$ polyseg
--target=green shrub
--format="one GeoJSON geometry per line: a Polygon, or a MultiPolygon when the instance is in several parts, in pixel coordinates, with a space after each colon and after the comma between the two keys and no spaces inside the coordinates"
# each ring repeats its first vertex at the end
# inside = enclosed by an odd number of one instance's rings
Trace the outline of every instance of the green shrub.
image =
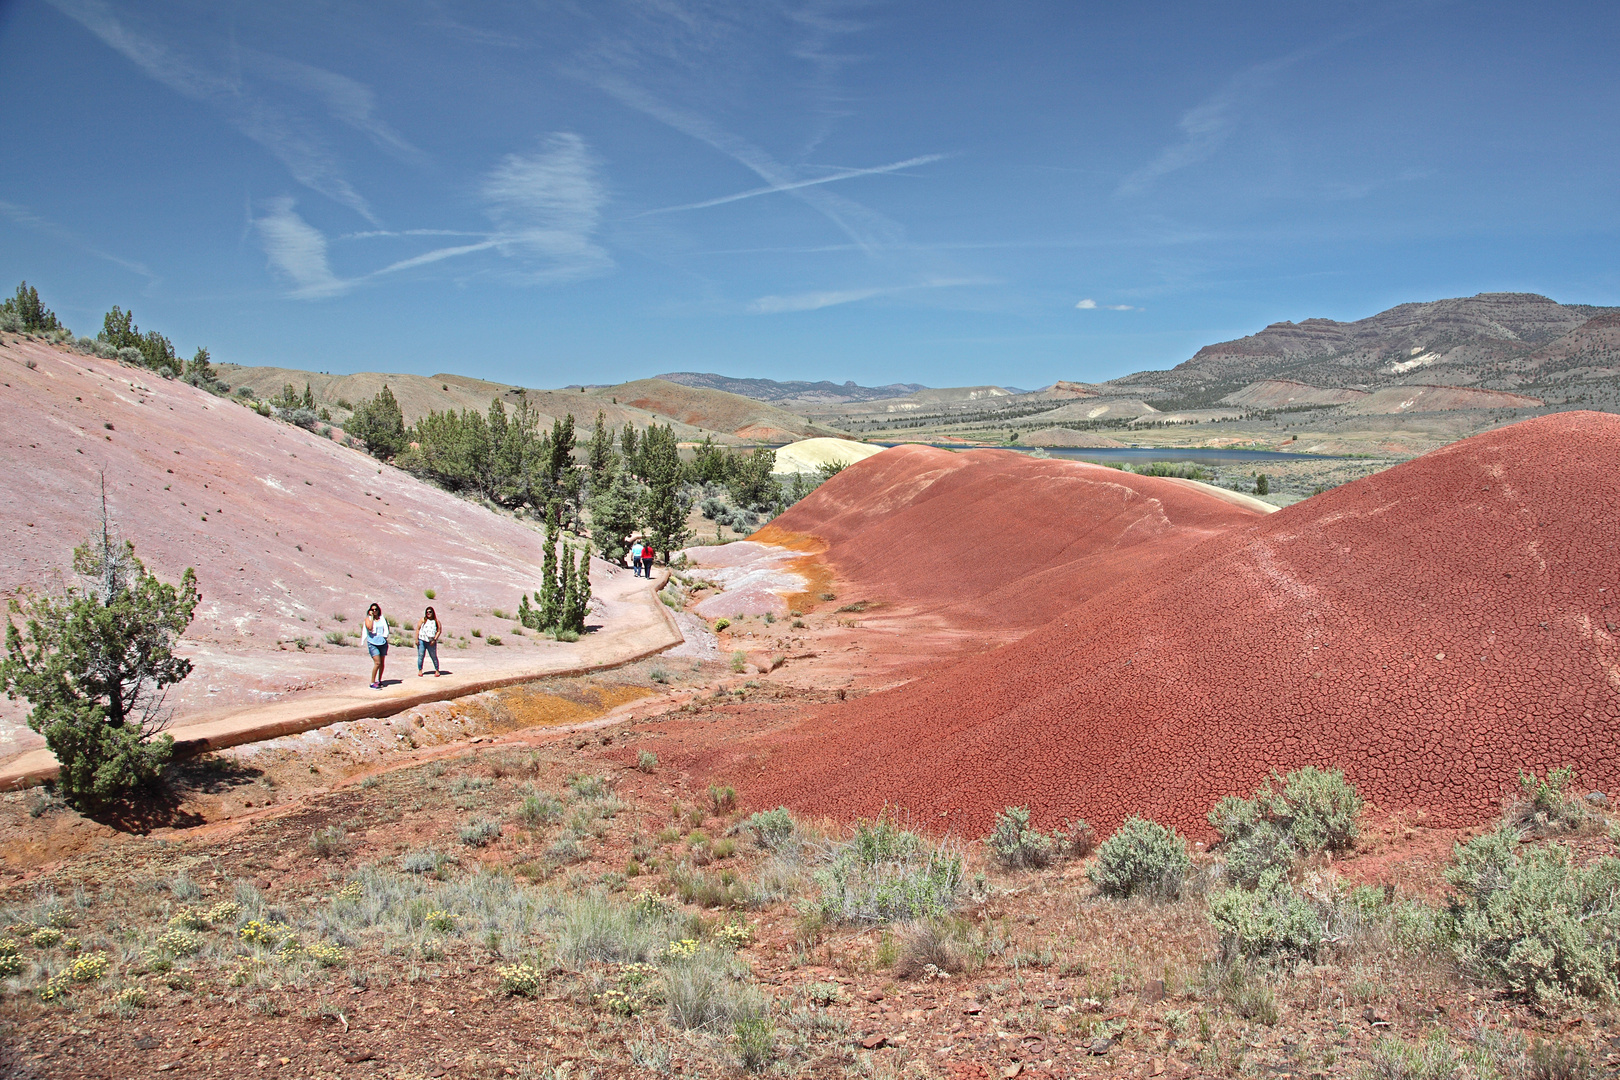
{"type": "Polygon", "coordinates": [[[832,848],[826,858],[827,865],[814,876],[821,889],[820,907],[825,918],[837,922],[877,924],[901,919],[912,920],[944,914],[954,908],[964,880],[964,864],[961,854],[931,845],[914,832],[903,829],[886,813],[874,821],[857,823],[853,838],[832,848]]]}
{"type": "Polygon", "coordinates": [[[1580,998],[1611,1002],[1620,996],[1620,859],[1604,857],[1582,867],[1575,864],[1568,850],[1560,846],[1521,848],[1519,831],[1506,827],[1458,846],[1446,877],[1457,891],[1447,912],[1457,960],[1470,975],[1542,1010],[1554,1011],[1580,998]]]}
{"type": "Polygon", "coordinates": [[[774,1024],[766,1017],[749,1017],[735,1020],[735,1039],[734,1044],[739,1064],[746,1072],[757,1073],[763,1071],[772,1059],[775,1033],[774,1024]]]}
{"type": "Polygon", "coordinates": [[[1255,888],[1264,874],[1272,870],[1287,871],[1298,857],[1298,850],[1289,834],[1268,822],[1260,822],[1253,830],[1221,845],[1221,851],[1225,858],[1224,873],[1229,881],[1244,888],[1255,888]]]}
{"type": "Polygon", "coordinates": [[[640,772],[650,774],[656,770],[658,763],[657,755],[651,751],[641,750],[637,758],[637,768],[640,772]]]}
{"type": "Polygon", "coordinates": [[[1228,879],[1246,887],[1253,887],[1268,869],[1287,869],[1299,855],[1350,848],[1357,834],[1356,820],[1363,802],[1340,771],[1304,767],[1282,776],[1274,772],[1248,800],[1234,795],[1222,798],[1206,817],[1220,835],[1228,879]]]}
{"type": "Polygon", "coordinates": [[[731,670],[735,673],[742,673],[746,666],[746,653],[741,650],[733,651],[730,661],[731,670]]]}
{"type": "Polygon", "coordinates": [[[474,847],[482,847],[488,845],[501,835],[502,827],[500,821],[489,819],[473,819],[459,829],[458,834],[462,844],[474,847]]]}
{"type": "Polygon", "coordinates": [[[527,827],[532,828],[558,820],[562,815],[564,807],[561,801],[548,794],[533,792],[525,796],[517,812],[517,816],[520,822],[527,827]]]}
{"type": "Polygon", "coordinates": [[[1578,831],[1601,815],[1594,815],[1584,799],[1572,789],[1576,774],[1571,767],[1549,769],[1544,779],[1538,779],[1533,773],[1519,772],[1521,798],[1507,811],[1506,820],[1522,831],[1544,836],[1578,831]]]}
{"type": "Polygon", "coordinates": [[[1222,959],[1316,958],[1322,947],[1324,936],[1324,920],[1321,913],[1292,887],[1281,870],[1274,868],[1265,872],[1252,890],[1240,887],[1219,890],[1210,897],[1209,919],[1219,936],[1222,959]]]}
{"type": "Polygon", "coordinates": [[[761,847],[773,850],[781,849],[792,839],[797,828],[789,811],[784,806],[768,811],[755,812],[742,823],[744,827],[754,832],[761,847]]]}
{"type": "Polygon", "coordinates": [[[711,785],[708,790],[712,807],[716,814],[724,814],[736,808],[736,794],[734,788],[729,786],[711,785]]]}
{"type": "Polygon", "coordinates": [[[1098,860],[1088,871],[1088,876],[1105,896],[1128,897],[1139,894],[1168,898],[1178,897],[1191,865],[1184,838],[1177,832],[1153,821],[1134,816],[1127,819],[1098,849],[1098,860]]]}
{"type": "Polygon", "coordinates": [[[569,788],[577,798],[584,800],[598,800],[604,798],[608,793],[608,782],[606,777],[598,775],[576,774],[570,776],[567,781],[569,788]]]}
{"type": "Polygon", "coordinates": [[[998,814],[992,831],[985,843],[997,861],[1007,868],[1029,868],[1045,866],[1052,860],[1054,840],[1029,826],[1030,813],[1027,807],[1008,806],[998,814]]]}

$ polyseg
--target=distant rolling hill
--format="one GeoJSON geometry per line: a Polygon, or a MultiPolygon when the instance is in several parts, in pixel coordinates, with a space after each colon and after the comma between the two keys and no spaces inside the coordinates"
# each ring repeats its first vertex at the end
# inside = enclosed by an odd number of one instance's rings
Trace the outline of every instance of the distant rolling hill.
{"type": "Polygon", "coordinates": [[[590,429],[600,409],[608,425],[618,428],[629,422],[641,429],[652,423],[670,424],[681,440],[699,440],[709,435],[735,442],[728,430],[709,428],[627,403],[622,395],[616,403],[611,388],[596,394],[575,390],[546,390],[520,387],[456,375],[440,374],[431,376],[370,372],[347,375],[333,375],[279,367],[245,367],[218,363],[221,376],[235,388],[249,387],[262,397],[272,396],[289,384],[299,393],[307,383],[317,403],[336,409],[342,401],[352,405],[373,398],[386,384],[399,402],[407,424],[432,411],[473,409],[486,412],[492,399],[500,398],[510,412],[522,394],[547,423],[569,413],[575,417],[576,432],[590,429]]]}
{"type": "Polygon", "coordinates": [[[710,373],[677,372],[658,375],[657,379],[690,387],[718,390],[768,402],[789,402],[823,404],[837,404],[868,401],[904,396],[928,388],[916,383],[897,383],[879,387],[860,386],[851,381],[839,384],[828,381],[783,381],[761,378],[736,378],[710,373]]]}
{"type": "Polygon", "coordinates": [[[723,432],[741,439],[772,443],[789,442],[799,438],[839,435],[838,431],[812,423],[804,417],[765,402],[720,390],[687,386],[660,379],[643,379],[611,387],[590,389],[588,395],[598,400],[614,400],[694,426],[723,432]]]}

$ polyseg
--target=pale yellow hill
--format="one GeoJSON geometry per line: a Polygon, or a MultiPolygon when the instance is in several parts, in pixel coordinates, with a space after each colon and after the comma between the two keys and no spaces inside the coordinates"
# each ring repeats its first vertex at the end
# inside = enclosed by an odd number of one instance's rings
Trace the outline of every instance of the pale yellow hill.
{"type": "Polygon", "coordinates": [[[774,474],[811,473],[832,462],[852,464],[882,452],[884,447],[837,438],[819,437],[793,443],[777,449],[774,474]]]}

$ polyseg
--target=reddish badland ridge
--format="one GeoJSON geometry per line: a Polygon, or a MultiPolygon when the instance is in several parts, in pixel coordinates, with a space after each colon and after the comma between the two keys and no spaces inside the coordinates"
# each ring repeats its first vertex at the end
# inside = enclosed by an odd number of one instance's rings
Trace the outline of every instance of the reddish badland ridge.
{"type": "Polygon", "coordinates": [[[851,467],[768,525],[755,538],[769,543],[808,533],[827,546],[824,557],[847,588],[848,599],[882,600],[909,616],[926,615],[969,629],[1032,629],[1086,600],[1129,571],[1155,565],[1197,543],[1259,518],[1260,514],[1187,484],[1080,462],[1035,459],[1014,452],[994,450],[958,452],[920,446],[900,446],[851,467]]]}
{"type": "MultiPolygon", "coordinates": [[[[798,726],[693,758],[700,770],[737,777],[749,803],[850,817],[898,804],[936,827],[982,833],[1002,806],[1027,804],[1044,827],[1081,815],[1104,833],[1135,813],[1208,836],[1204,815],[1221,795],[1250,791],[1269,772],[1310,764],[1339,768],[1382,809],[1426,812],[1434,824],[1472,824],[1489,818],[1521,769],[1573,765],[1587,785],[1611,789],[1620,779],[1620,475],[1592,465],[1620,458],[1620,417],[1574,411],[1536,419],[1465,440],[1263,518],[1252,518],[1164,558],[1133,566],[1152,544],[1082,560],[1057,572],[1062,537],[1155,532],[1151,514],[1126,527],[1077,512],[1063,525],[1073,485],[1025,483],[1014,462],[985,456],[956,470],[970,483],[940,483],[932,456],[882,457],[852,467],[791,515],[794,529],[823,537],[844,587],[888,588],[923,605],[932,601],[989,624],[1016,625],[1006,609],[1027,602],[1057,617],[1011,645],[936,670],[900,688],[811,711],[798,726]]],[[[1120,507],[1144,496],[1118,493],[1120,507]]]]}

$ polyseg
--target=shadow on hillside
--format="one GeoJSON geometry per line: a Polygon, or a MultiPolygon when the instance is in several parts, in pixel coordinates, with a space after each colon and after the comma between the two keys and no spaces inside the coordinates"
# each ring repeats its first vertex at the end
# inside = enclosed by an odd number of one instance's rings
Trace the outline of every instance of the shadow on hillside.
{"type": "Polygon", "coordinates": [[[147,789],[122,800],[108,802],[84,813],[86,817],[121,832],[145,835],[158,828],[186,829],[204,824],[207,820],[193,811],[184,808],[184,792],[166,784],[160,787],[147,789]]]}
{"type": "Polygon", "coordinates": [[[262,770],[233,759],[208,754],[174,763],[168,770],[166,778],[172,788],[214,794],[253,783],[264,775],[262,770]]]}

